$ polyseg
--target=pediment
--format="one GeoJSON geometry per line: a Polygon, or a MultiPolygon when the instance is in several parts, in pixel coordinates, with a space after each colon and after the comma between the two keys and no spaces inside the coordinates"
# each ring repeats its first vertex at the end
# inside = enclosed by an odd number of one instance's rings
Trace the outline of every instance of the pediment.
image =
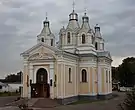
{"type": "Polygon", "coordinates": [[[37,60],[50,59],[54,59],[54,56],[51,54],[42,52],[39,52],[35,53],[29,56],[28,60],[37,60]]]}
{"type": "Polygon", "coordinates": [[[42,43],[40,43],[36,45],[26,51],[21,54],[23,57],[27,55],[28,59],[34,60],[35,59],[48,59],[56,57],[55,56],[55,52],[59,50],[58,49],[54,47],[52,47],[42,43]]]}

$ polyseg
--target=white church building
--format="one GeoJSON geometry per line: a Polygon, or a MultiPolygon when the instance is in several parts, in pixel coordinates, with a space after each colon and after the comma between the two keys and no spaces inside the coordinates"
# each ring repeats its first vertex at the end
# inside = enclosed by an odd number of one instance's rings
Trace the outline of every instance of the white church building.
{"type": "Polygon", "coordinates": [[[69,17],[69,21],[66,27],[61,27],[59,34],[59,42],[56,47],[55,40],[55,36],[50,28],[50,22],[47,17],[43,24],[43,28],[41,32],[37,37],[37,43],[31,48],[21,54],[23,58],[24,63],[23,78],[23,88],[22,97],[30,98],[37,97],[41,97],[54,99],[63,104],[75,101],[81,99],[87,99],[91,100],[99,98],[106,98],[111,96],[112,90],[111,66],[112,60],[110,52],[105,50],[104,45],[105,47],[105,42],[100,32],[100,28],[97,24],[93,29],[89,23],[89,17],[85,12],[82,18],[81,25],[78,20],[78,14],[73,10],[69,17]]]}

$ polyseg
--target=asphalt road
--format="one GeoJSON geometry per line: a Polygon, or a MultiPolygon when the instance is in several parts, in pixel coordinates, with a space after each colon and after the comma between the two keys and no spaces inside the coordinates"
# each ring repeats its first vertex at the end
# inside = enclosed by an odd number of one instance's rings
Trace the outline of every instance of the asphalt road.
{"type": "Polygon", "coordinates": [[[9,103],[13,102],[17,97],[18,96],[11,96],[7,97],[0,97],[0,107],[2,107],[9,103]]]}

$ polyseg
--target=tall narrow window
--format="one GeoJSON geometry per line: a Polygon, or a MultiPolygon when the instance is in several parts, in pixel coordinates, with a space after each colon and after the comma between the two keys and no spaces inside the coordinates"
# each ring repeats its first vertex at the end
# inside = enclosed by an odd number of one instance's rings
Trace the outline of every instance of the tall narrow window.
{"type": "Polygon", "coordinates": [[[109,84],[111,82],[110,79],[111,79],[110,76],[110,70],[109,73],[109,84]]]}
{"type": "Polygon", "coordinates": [[[42,38],[41,41],[44,42],[44,38],[42,38]]]}
{"type": "Polygon", "coordinates": [[[108,83],[108,71],[106,69],[106,83],[108,83]]]}
{"type": "Polygon", "coordinates": [[[94,44],[94,38],[92,34],[92,44],[94,44]]]}
{"type": "Polygon", "coordinates": [[[51,39],[51,46],[53,46],[53,39],[51,39]]]}
{"type": "Polygon", "coordinates": [[[71,68],[69,68],[69,83],[71,83],[71,68]]]}
{"type": "Polygon", "coordinates": [[[95,46],[96,51],[98,49],[98,45],[96,41],[95,46]]]}
{"type": "Polygon", "coordinates": [[[103,51],[104,49],[104,43],[102,45],[103,47],[103,51]]]}
{"type": "Polygon", "coordinates": [[[82,72],[82,82],[87,82],[87,73],[85,69],[83,69],[82,72]]]}
{"type": "Polygon", "coordinates": [[[83,34],[82,37],[82,44],[85,44],[86,40],[85,38],[85,34],[83,34]]]}
{"type": "Polygon", "coordinates": [[[70,32],[68,32],[67,35],[67,42],[69,45],[70,41],[70,32]]]}

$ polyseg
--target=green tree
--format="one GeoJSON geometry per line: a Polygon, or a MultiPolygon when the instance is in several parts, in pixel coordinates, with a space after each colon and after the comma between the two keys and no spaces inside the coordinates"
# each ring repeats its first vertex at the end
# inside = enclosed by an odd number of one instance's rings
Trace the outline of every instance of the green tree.
{"type": "Polygon", "coordinates": [[[132,58],[128,58],[124,59],[121,65],[119,65],[118,70],[118,77],[120,81],[120,82],[122,85],[123,86],[133,86],[135,83],[134,81],[135,77],[135,58],[131,57],[132,58]]]}
{"type": "Polygon", "coordinates": [[[118,69],[118,67],[112,67],[112,78],[113,82],[115,79],[116,81],[119,80],[118,69]]]}
{"type": "Polygon", "coordinates": [[[4,82],[11,82],[9,83],[17,82],[21,82],[22,75],[23,73],[21,71],[16,74],[18,75],[15,74],[6,75],[8,76],[6,77],[5,78],[4,82]]]}

